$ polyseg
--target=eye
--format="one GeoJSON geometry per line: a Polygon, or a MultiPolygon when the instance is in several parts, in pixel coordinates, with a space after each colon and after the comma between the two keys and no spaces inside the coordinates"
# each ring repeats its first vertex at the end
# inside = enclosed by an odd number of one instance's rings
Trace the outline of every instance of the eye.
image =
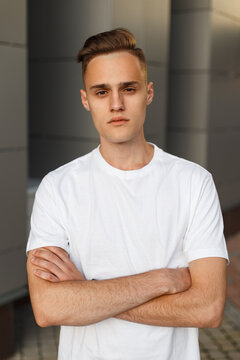
{"type": "Polygon", "coordinates": [[[99,90],[101,91],[97,91],[96,94],[98,96],[103,96],[107,94],[107,91],[105,90],[99,90]]]}
{"type": "Polygon", "coordinates": [[[123,90],[128,93],[132,93],[136,91],[136,89],[131,87],[128,87],[123,90]]]}

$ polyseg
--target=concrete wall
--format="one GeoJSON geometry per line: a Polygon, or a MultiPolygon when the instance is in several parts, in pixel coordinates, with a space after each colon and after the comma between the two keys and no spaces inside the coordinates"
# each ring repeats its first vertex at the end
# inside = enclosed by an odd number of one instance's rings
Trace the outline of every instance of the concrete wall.
{"type": "Polygon", "coordinates": [[[27,170],[26,166],[27,148],[27,52],[26,29],[27,20],[26,13],[26,0],[1,0],[0,5],[0,117],[0,220],[1,237],[0,242],[0,305],[11,300],[21,293],[21,289],[26,283],[25,271],[26,217],[26,182],[27,170]]]}
{"type": "Polygon", "coordinates": [[[165,139],[166,107],[166,97],[170,9],[170,0],[151,0],[147,2],[143,0],[120,1],[116,0],[90,0],[86,1],[72,0],[68,1],[60,0],[43,0],[38,2],[29,1],[29,49],[30,55],[29,70],[30,106],[29,110],[30,124],[30,177],[41,177],[51,170],[62,164],[90,151],[99,144],[99,137],[89,113],[84,110],[81,104],[79,90],[82,86],[81,73],[81,65],[76,63],[76,55],[86,39],[93,34],[121,26],[128,28],[136,35],[138,45],[145,50],[149,69],[149,80],[153,80],[155,84],[155,98],[153,103],[148,109],[148,116],[145,126],[146,138],[163,147],[165,139]]]}
{"type": "Polygon", "coordinates": [[[240,204],[240,164],[239,160],[240,144],[240,99],[240,2],[236,0],[185,0],[181,1],[172,0],[172,8],[170,67],[167,149],[170,152],[196,162],[207,168],[213,174],[218,190],[223,210],[227,210],[240,204]]]}
{"type": "Polygon", "coordinates": [[[240,1],[236,0],[227,1],[219,0],[212,0],[211,23],[211,39],[212,43],[211,54],[211,68],[209,90],[210,99],[209,106],[209,127],[208,166],[212,171],[216,179],[222,204],[224,209],[229,209],[240,205],[240,99],[240,1]]]}

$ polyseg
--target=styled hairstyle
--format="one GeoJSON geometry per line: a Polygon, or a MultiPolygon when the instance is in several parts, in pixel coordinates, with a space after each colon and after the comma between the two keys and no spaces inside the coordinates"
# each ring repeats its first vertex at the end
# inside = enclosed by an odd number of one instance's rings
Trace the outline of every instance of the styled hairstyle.
{"type": "Polygon", "coordinates": [[[136,48],[136,40],[133,34],[129,30],[122,28],[117,28],[110,31],[103,32],[90,37],[86,40],[83,47],[79,52],[77,56],[77,62],[82,62],[82,73],[83,79],[86,72],[87,67],[90,61],[95,57],[99,55],[122,51],[126,51],[138,58],[145,71],[146,71],[146,61],[143,50],[139,48],[136,48]]]}

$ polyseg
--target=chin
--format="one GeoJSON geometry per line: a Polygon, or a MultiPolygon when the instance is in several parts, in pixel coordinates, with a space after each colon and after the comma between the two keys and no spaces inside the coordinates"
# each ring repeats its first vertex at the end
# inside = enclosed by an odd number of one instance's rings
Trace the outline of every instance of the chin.
{"type": "Polygon", "coordinates": [[[128,136],[120,137],[121,136],[113,138],[107,137],[103,137],[105,141],[116,144],[120,144],[129,142],[130,141],[135,137],[133,136],[128,136]]]}

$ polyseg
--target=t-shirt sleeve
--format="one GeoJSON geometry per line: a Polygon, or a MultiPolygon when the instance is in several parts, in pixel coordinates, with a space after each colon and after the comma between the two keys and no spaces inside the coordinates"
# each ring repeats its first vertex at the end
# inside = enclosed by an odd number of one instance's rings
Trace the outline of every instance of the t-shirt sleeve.
{"type": "Polygon", "coordinates": [[[39,186],[36,193],[31,217],[31,221],[30,232],[27,244],[26,252],[27,252],[36,248],[48,246],[56,246],[60,247],[69,252],[68,245],[68,238],[63,223],[61,219],[60,210],[55,198],[53,186],[50,181],[51,181],[49,174],[44,177],[39,186]]]}
{"type": "Polygon", "coordinates": [[[212,176],[209,172],[206,173],[203,181],[193,181],[191,192],[192,202],[191,200],[189,223],[184,242],[184,251],[187,261],[190,262],[197,259],[207,257],[221,257],[225,258],[229,261],[223,230],[223,220],[218,196],[212,176]]]}

